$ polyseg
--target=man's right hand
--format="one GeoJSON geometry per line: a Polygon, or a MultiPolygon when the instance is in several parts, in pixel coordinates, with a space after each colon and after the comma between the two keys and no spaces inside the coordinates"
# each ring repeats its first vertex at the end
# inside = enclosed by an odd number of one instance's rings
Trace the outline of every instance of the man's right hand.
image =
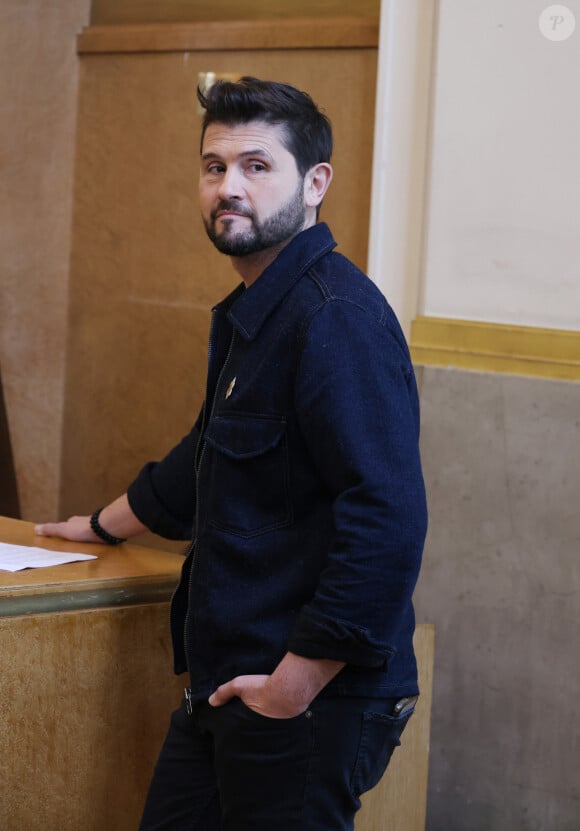
{"type": "Polygon", "coordinates": [[[57,537],[69,540],[75,541],[97,543],[102,543],[98,536],[93,532],[90,526],[90,516],[73,516],[63,522],[39,524],[35,526],[35,533],[40,536],[57,537]]]}
{"type": "MultiPolygon", "coordinates": [[[[124,539],[143,533],[148,530],[136,517],[129,504],[127,495],[125,493],[103,509],[99,517],[99,523],[110,535],[124,539]]],[[[90,516],[73,516],[64,522],[39,524],[35,526],[35,533],[42,536],[57,537],[69,540],[82,542],[99,543],[104,543],[92,530],[90,526],[90,516]]]]}

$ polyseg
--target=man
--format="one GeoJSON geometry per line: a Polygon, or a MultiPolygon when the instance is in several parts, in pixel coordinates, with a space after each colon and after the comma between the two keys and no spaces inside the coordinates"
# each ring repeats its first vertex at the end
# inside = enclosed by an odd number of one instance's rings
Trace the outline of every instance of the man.
{"type": "Polygon", "coordinates": [[[213,310],[205,405],[192,431],[159,463],[148,463],[124,495],[95,515],[37,528],[40,533],[115,544],[147,528],[172,539],[194,536],[172,604],[171,621],[176,672],[190,672],[183,705],[174,713],[151,785],[140,829],[192,831],[340,831],[352,828],[360,794],[378,782],[412,712],[418,691],[412,641],[414,617],[411,599],[419,568],[426,527],[426,507],[418,449],[418,397],[407,347],[393,312],[371,281],[337,252],[328,227],[317,223],[318,210],[332,178],[330,124],[308,95],[286,85],[243,77],[238,83],[220,82],[199,98],[205,109],[201,148],[200,203],[207,234],[219,250],[229,256],[243,283],[213,310]]]}

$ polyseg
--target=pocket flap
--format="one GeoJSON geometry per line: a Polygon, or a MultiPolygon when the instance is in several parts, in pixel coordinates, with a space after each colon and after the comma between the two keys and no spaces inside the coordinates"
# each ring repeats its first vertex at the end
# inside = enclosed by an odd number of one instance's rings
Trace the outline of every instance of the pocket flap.
{"type": "Polygon", "coordinates": [[[208,425],[204,434],[204,439],[212,446],[227,456],[234,459],[248,459],[262,455],[279,444],[285,432],[285,420],[265,417],[245,416],[216,416],[208,425]]]}

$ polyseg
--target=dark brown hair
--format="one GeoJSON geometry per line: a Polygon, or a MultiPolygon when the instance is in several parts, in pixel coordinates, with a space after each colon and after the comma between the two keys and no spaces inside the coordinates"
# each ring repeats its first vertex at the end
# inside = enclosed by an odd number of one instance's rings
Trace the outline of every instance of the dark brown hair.
{"type": "Polygon", "coordinates": [[[202,129],[201,146],[207,127],[214,122],[228,125],[245,124],[255,120],[282,126],[285,146],[295,158],[298,170],[303,177],[312,166],[322,162],[330,162],[333,146],[332,127],[326,115],[322,113],[309,95],[287,84],[270,81],[264,81],[245,75],[238,82],[218,81],[205,93],[198,88],[197,92],[198,100],[205,111],[202,129]]]}

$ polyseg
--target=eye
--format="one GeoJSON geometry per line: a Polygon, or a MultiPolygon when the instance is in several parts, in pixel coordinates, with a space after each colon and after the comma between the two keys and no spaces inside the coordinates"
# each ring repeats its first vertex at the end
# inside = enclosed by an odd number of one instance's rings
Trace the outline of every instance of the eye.
{"type": "Polygon", "coordinates": [[[212,162],[207,165],[206,169],[206,173],[210,175],[215,175],[223,173],[225,170],[225,165],[219,162],[212,162]]]}
{"type": "Polygon", "coordinates": [[[249,172],[258,173],[266,171],[267,169],[266,165],[260,161],[253,161],[249,163],[248,168],[249,172]]]}

